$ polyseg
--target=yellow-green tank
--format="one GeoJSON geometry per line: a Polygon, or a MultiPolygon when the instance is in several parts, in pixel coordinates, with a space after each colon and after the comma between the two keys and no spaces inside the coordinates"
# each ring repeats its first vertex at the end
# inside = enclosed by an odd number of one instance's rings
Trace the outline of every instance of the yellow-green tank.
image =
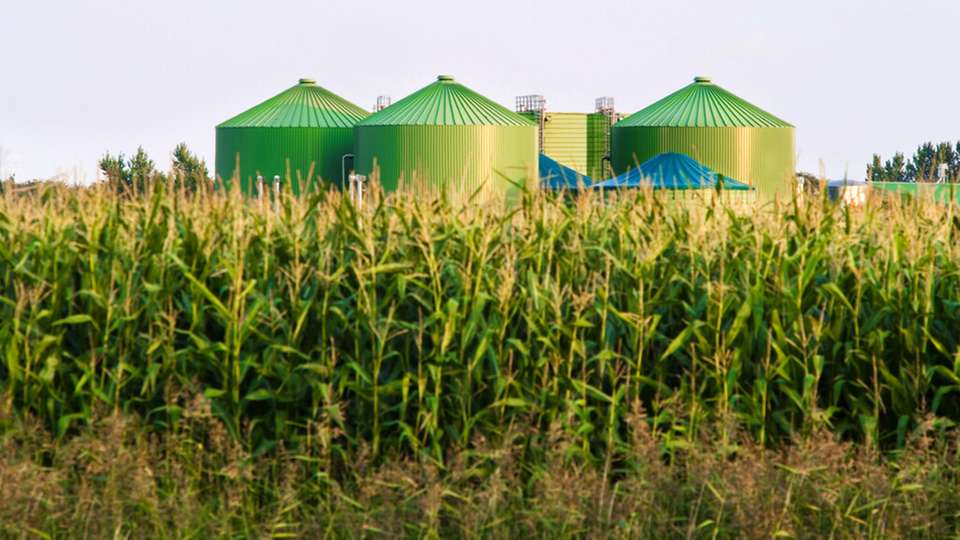
{"type": "Polygon", "coordinates": [[[500,198],[515,194],[521,185],[535,187],[537,177],[537,129],[533,122],[456,82],[451,76],[441,75],[435,82],[357,123],[354,129],[355,168],[357,172],[370,178],[376,177],[386,192],[404,188],[440,191],[459,199],[492,195],[500,198]]]}
{"type": "Polygon", "coordinates": [[[543,114],[543,123],[541,136],[542,144],[540,151],[560,163],[583,175],[587,175],[588,165],[588,129],[587,124],[588,114],[582,113],[549,112],[541,113],[531,111],[519,113],[534,122],[540,122],[539,114],[543,114]]]}
{"type": "Polygon", "coordinates": [[[724,175],[755,186],[761,197],[788,196],[795,177],[795,130],[794,126],[738,97],[713,83],[708,77],[697,77],[691,84],[615,124],[612,129],[611,157],[614,170],[618,175],[662,153],[671,152],[683,153],[724,175]]]}
{"type": "Polygon", "coordinates": [[[542,142],[540,151],[556,161],[594,180],[606,179],[607,175],[604,166],[604,158],[609,157],[611,118],[602,113],[538,112],[530,111],[518,113],[539,125],[540,119],[539,115],[543,113],[543,124],[540,138],[542,142]]]}

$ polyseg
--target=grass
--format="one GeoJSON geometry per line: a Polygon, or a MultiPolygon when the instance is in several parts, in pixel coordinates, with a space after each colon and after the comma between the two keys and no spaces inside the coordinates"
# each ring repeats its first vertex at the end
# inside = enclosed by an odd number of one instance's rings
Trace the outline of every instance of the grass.
{"type": "Polygon", "coordinates": [[[157,184],[145,197],[124,197],[102,189],[53,188],[0,195],[0,424],[3,444],[1,517],[7,534],[175,536],[236,535],[513,536],[519,530],[538,536],[940,536],[957,530],[955,422],[960,418],[960,222],[952,206],[878,199],[862,209],[840,209],[818,199],[732,210],[722,204],[674,205],[642,192],[604,201],[528,196],[516,206],[449,207],[441,198],[379,197],[360,210],[333,192],[305,199],[247,200],[235,193],[182,193],[157,184]]]}
{"type": "Polygon", "coordinates": [[[338,537],[441,537],[490,538],[538,537],[657,538],[673,537],[718,538],[807,537],[938,538],[957,535],[958,521],[956,438],[939,438],[934,430],[912,437],[896,457],[884,458],[820,430],[776,451],[763,448],[750,438],[737,439],[735,452],[705,431],[701,440],[669,455],[649,428],[650,418],[638,409],[627,419],[632,438],[618,446],[617,456],[624,463],[606,480],[600,467],[581,457],[577,442],[558,422],[546,430],[513,428],[492,439],[479,437],[467,448],[450,448],[443,466],[426,457],[406,456],[374,463],[368,446],[348,458],[339,474],[330,475],[322,454],[280,448],[269,455],[254,457],[227,433],[202,399],[195,399],[175,433],[152,435],[128,416],[113,414],[101,417],[75,437],[58,441],[40,426],[25,426],[5,436],[0,464],[0,535],[11,537],[338,537]]]}

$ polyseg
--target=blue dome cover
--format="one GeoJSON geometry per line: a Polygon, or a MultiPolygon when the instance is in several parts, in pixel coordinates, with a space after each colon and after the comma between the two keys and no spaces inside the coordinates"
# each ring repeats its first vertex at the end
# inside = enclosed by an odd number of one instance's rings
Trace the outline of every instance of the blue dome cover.
{"type": "Polygon", "coordinates": [[[593,183],[590,178],[581,174],[574,170],[559,163],[542,152],[539,156],[539,172],[541,185],[544,189],[557,190],[576,190],[580,186],[589,186],[593,183]]]}
{"type": "MultiPolygon", "coordinates": [[[[601,189],[609,189],[651,187],[656,190],[663,189],[671,190],[708,189],[716,188],[719,175],[715,171],[684,154],[676,153],[663,153],[652,158],[638,167],[616,177],[594,185],[593,187],[601,189]]],[[[723,177],[721,189],[746,191],[754,189],[748,185],[731,178],[723,177]]]]}

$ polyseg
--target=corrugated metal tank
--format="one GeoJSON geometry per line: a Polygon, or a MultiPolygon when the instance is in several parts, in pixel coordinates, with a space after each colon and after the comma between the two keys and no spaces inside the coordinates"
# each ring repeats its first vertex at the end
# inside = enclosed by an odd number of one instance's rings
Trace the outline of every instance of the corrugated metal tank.
{"type": "MultiPolygon", "coordinates": [[[[588,114],[581,113],[545,112],[544,117],[542,135],[542,147],[540,151],[562,164],[574,170],[582,175],[587,175],[588,163],[588,114]]],[[[520,114],[534,122],[538,122],[538,112],[524,112],[520,114]]]]}
{"type": "Polygon", "coordinates": [[[789,195],[795,175],[795,130],[792,125],[762,110],[714,84],[707,77],[697,77],[692,84],[615,124],[612,129],[611,159],[614,170],[620,174],[661,153],[674,152],[686,154],[722,174],[756,186],[762,198],[789,195]]]}
{"type": "Polygon", "coordinates": [[[299,83],[274,97],[216,126],[216,174],[226,181],[232,180],[236,174],[244,191],[250,194],[259,174],[269,186],[275,176],[280,176],[283,182],[289,182],[294,194],[312,188],[319,177],[325,182],[340,185],[342,178],[342,157],[352,152],[353,138],[353,125],[370,114],[367,111],[319,86],[312,79],[300,79],[299,83]],[[297,172],[301,180],[307,185],[301,187],[297,172]],[[308,179],[312,165],[313,177],[308,179]]]}
{"type": "Polygon", "coordinates": [[[355,166],[358,173],[372,177],[376,176],[386,192],[402,188],[443,190],[456,199],[476,193],[501,197],[516,192],[514,183],[535,187],[537,180],[537,128],[532,121],[499,105],[456,82],[451,76],[441,75],[435,82],[359,122],[354,129],[355,166]]]}

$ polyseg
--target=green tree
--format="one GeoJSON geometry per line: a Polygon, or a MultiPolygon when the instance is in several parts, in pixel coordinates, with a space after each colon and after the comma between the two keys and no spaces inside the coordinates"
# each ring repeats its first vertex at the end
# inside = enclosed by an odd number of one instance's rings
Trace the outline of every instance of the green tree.
{"type": "Polygon", "coordinates": [[[884,168],[879,154],[873,154],[872,163],[867,165],[867,170],[866,177],[868,181],[875,182],[887,181],[884,175],[884,168]]]}
{"type": "Polygon", "coordinates": [[[109,184],[113,186],[118,191],[122,191],[130,186],[131,183],[129,170],[126,165],[124,156],[121,152],[115,156],[107,152],[100,160],[98,164],[101,171],[109,184]]]}
{"type": "Polygon", "coordinates": [[[884,173],[885,181],[896,182],[902,182],[906,181],[906,161],[903,153],[897,152],[892,160],[887,160],[884,165],[884,173]]]}
{"type": "MultiPolygon", "coordinates": [[[[935,152],[935,158],[936,168],[934,172],[935,176],[943,165],[946,165],[946,178],[941,179],[949,182],[953,181],[953,176],[950,169],[954,161],[954,149],[950,142],[944,142],[937,145],[935,152]]],[[[936,180],[941,180],[938,175],[936,180]]]]}
{"type": "Polygon", "coordinates": [[[952,154],[952,158],[949,163],[948,172],[951,182],[960,182],[960,141],[958,141],[952,154]]]}
{"type": "Polygon", "coordinates": [[[185,143],[179,143],[173,151],[173,171],[175,182],[180,185],[191,191],[195,191],[200,187],[207,184],[210,180],[207,167],[204,161],[191,152],[185,143]]]}
{"type": "Polygon", "coordinates": [[[150,158],[142,147],[138,147],[137,151],[132,158],[125,160],[122,153],[115,156],[108,153],[100,160],[99,166],[107,181],[111,185],[119,192],[141,193],[145,192],[149,182],[158,179],[162,180],[163,176],[156,171],[154,162],[150,158]]]}
{"type": "Polygon", "coordinates": [[[128,165],[131,173],[131,178],[135,192],[142,193],[146,191],[147,184],[157,176],[154,162],[151,160],[142,147],[138,147],[137,152],[130,160],[128,165]]]}
{"type": "Polygon", "coordinates": [[[949,141],[935,145],[929,142],[920,145],[909,161],[905,160],[903,154],[897,153],[892,160],[883,161],[880,155],[874,154],[871,162],[867,166],[867,178],[873,181],[897,181],[920,182],[940,180],[939,174],[943,165],[947,165],[944,180],[948,182],[960,183],[960,141],[953,147],[949,141]]]}
{"type": "Polygon", "coordinates": [[[933,143],[928,142],[921,145],[917,150],[906,167],[906,177],[907,181],[916,182],[924,182],[935,181],[936,177],[937,164],[937,154],[933,143]]]}

